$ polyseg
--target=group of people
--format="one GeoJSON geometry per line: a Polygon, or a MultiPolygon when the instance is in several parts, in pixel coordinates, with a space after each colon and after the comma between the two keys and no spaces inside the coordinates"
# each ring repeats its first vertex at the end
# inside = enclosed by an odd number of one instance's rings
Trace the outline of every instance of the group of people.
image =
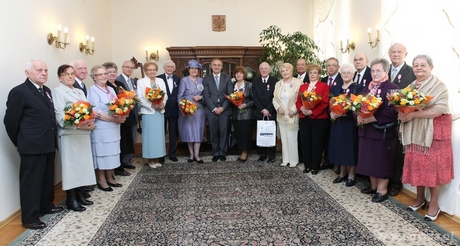
{"type": "MultiPolygon", "coordinates": [[[[53,190],[55,149],[59,149],[62,168],[62,187],[67,193],[67,207],[75,211],[85,211],[84,205],[94,204],[88,199],[95,183],[101,191],[113,191],[112,187],[121,187],[114,175],[131,175],[125,169],[135,168],[131,162],[138,129],[139,115],[142,115],[142,154],[151,168],[160,168],[166,155],[174,162],[178,161],[175,153],[177,140],[186,143],[189,151],[188,162],[204,163],[200,156],[200,147],[204,137],[206,121],[209,128],[213,162],[226,161],[228,146],[229,128],[233,125],[240,154],[236,161],[246,162],[252,143],[252,132],[256,120],[269,120],[277,122],[278,135],[282,145],[282,166],[296,167],[300,163],[304,163],[304,173],[318,174],[319,170],[337,165],[338,177],[331,182],[344,183],[348,187],[355,185],[355,174],[369,176],[371,185],[360,192],[372,195],[372,202],[383,202],[391,195],[397,195],[405,182],[417,187],[417,197],[408,210],[415,211],[426,205],[424,188],[429,186],[431,194],[430,206],[424,220],[435,221],[440,211],[438,200],[441,186],[450,182],[453,177],[452,147],[450,142],[452,121],[448,106],[448,92],[446,86],[432,74],[433,62],[427,54],[414,57],[412,67],[403,62],[407,54],[405,45],[397,43],[391,46],[388,53],[391,62],[381,58],[374,59],[368,67],[366,54],[355,54],[354,63],[340,66],[337,58],[329,58],[326,62],[327,76],[321,78],[322,68],[319,64],[307,64],[304,59],[297,60],[295,76],[293,64],[285,63],[280,66],[281,80],[270,76],[270,65],[263,61],[259,67],[260,77],[247,81],[247,69],[243,66],[234,67],[233,76],[222,73],[223,63],[221,59],[213,59],[210,65],[212,73],[203,78],[198,77],[203,66],[195,59],[187,63],[188,76],[181,78],[175,75],[176,65],[170,60],[163,65],[165,73],[157,76],[158,64],[149,60],[142,66],[147,76],[137,81],[130,78],[136,66],[132,61],[123,62],[121,74],[117,76],[118,67],[113,61],[94,66],[89,73],[95,84],[87,88],[84,82],[88,74],[86,64],[79,60],[59,66],[57,73],[60,85],[52,91],[44,85],[48,79],[48,67],[42,60],[30,60],[25,67],[26,81],[9,92],[4,122],[8,135],[20,154],[20,194],[23,227],[39,230],[47,225],[38,219],[41,214],[61,212],[62,208],[53,205],[53,190]],[[381,97],[383,102],[372,116],[365,118],[351,113],[337,114],[329,110],[329,96],[369,94],[381,97]],[[403,114],[389,104],[386,96],[389,91],[404,88],[410,84],[424,94],[433,96],[424,110],[403,114]],[[64,107],[80,101],[93,105],[94,118],[72,127],[64,124],[64,107]],[[109,114],[108,103],[117,97],[121,90],[136,91],[140,101],[127,116],[109,114]],[[323,99],[313,108],[305,108],[300,94],[313,91],[323,99]],[[145,95],[147,88],[160,88],[165,94],[161,102],[151,102],[145,95]],[[178,107],[182,100],[188,100],[198,105],[194,114],[187,114],[178,107]],[[244,99],[237,107],[225,97],[237,91],[242,92],[244,99]],[[169,149],[167,153],[165,140],[166,130],[169,134],[169,149]]],[[[258,147],[259,162],[275,163],[276,147],[258,147]]]]}

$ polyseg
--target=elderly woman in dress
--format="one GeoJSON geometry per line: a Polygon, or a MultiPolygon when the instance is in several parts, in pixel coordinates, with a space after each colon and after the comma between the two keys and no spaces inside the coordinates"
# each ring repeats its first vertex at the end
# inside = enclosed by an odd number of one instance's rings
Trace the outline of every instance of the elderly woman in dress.
{"type": "Polygon", "coordinates": [[[142,119],[142,157],[148,159],[150,168],[162,167],[158,159],[166,155],[164,120],[164,113],[165,111],[164,106],[168,100],[165,83],[162,78],[156,78],[156,74],[158,70],[158,65],[153,62],[149,61],[144,64],[144,70],[146,73],[147,77],[138,80],[138,88],[137,92],[140,100],[142,119]],[[159,88],[165,93],[162,102],[158,103],[149,101],[146,97],[146,88],[159,88]]]}
{"type": "Polygon", "coordinates": [[[357,116],[357,122],[363,126],[358,129],[359,142],[358,145],[358,173],[369,176],[371,181],[371,186],[360,191],[361,193],[368,194],[375,194],[372,198],[372,202],[382,202],[388,199],[387,188],[389,179],[393,173],[394,158],[397,135],[396,124],[384,130],[376,128],[373,123],[383,126],[397,121],[397,110],[393,107],[388,105],[388,100],[386,96],[389,90],[400,89],[397,85],[391,83],[388,77],[388,72],[390,68],[389,62],[385,59],[381,58],[376,58],[371,63],[371,71],[372,81],[363,89],[361,94],[366,95],[369,93],[382,98],[382,103],[373,115],[367,118],[357,116]]]}
{"type": "Polygon", "coordinates": [[[61,65],[57,72],[60,83],[58,87],[53,90],[54,105],[56,113],[56,118],[58,125],[58,136],[59,150],[62,172],[62,188],[66,191],[67,195],[66,203],[68,208],[74,211],[84,211],[87,209],[83,205],[92,205],[94,202],[86,200],[82,193],[82,187],[96,184],[94,172],[91,148],[90,132],[95,128],[94,119],[90,119],[83,122],[77,126],[65,126],[64,121],[65,114],[64,110],[67,106],[80,101],[88,102],[82,90],[73,87],[75,80],[75,73],[73,67],[69,65],[61,65]]]}
{"type": "Polygon", "coordinates": [[[203,141],[205,125],[205,117],[202,92],[204,88],[203,85],[203,79],[198,76],[198,72],[203,66],[195,60],[189,60],[187,67],[189,74],[189,76],[182,78],[179,84],[179,88],[177,96],[179,104],[182,99],[186,99],[197,104],[197,111],[192,115],[186,115],[182,113],[179,116],[178,122],[181,141],[187,143],[189,154],[188,163],[195,161],[198,163],[203,163],[199,155],[201,143],[203,141]]]}
{"type": "Polygon", "coordinates": [[[91,134],[92,150],[94,166],[97,176],[97,185],[100,190],[107,191],[112,191],[112,187],[121,187],[122,185],[116,182],[113,177],[113,170],[120,165],[119,157],[120,151],[120,124],[124,122],[126,118],[125,116],[110,115],[109,110],[108,103],[117,97],[115,91],[107,85],[107,74],[106,70],[103,66],[97,65],[91,69],[91,77],[94,81],[94,85],[88,89],[88,101],[94,106],[93,110],[97,112],[95,123],[96,127],[91,134]]]}
{"type": "Polygon", "coordinates": [[[299,94],[297,97],[296,106],[299,112],[300,116],[299,124],[303,158],[304,164],[305,166],[304,173],[311,172],[315,176],[318,172],[322,157],[323,147],[326,143],[328,135],[328,128],[329,120],[327,110],[329,99],[329,88],[327,84],[320,81],[321,72],[322,70],[320,65],[316,64],[310,64],[307,69],[307,71],[309,78],[309,82],[301,85],[299,89],[299,94]],[[311,109],[304,108],[300,93],[304,93],[304,91],[315,92],[322,97],[321,102],[311,109]]]}
{"type": "MultiPolygon", "coordinates": [[[[340,172],[338,177],[332,181],[335,183],[340,183],[346,180],[346,187],[355,186],[355,175],[357,160],[357,147],[358,141],[356,121],[351,110],[345,114],[337,114],[333,112],[330,112],[330,117],[333,122],[331,125],[329,143],[329,161],[340,167],[340,172]]],[[[353,82],[353,77],[356,71],[355,67],[350,64],[343,64],[340,68],[340,73],[344,83],[335,84],[330,90],[330,94],[333,96],[337,96],[343,94],[347,94],[348,97],[351,94],[360,94],[363,87],[358,84],[353,82]]]]}
{"type": "Polygon", "coordinates": [[[437,77],[431,74],[433,67],[432,59],[427,55],[418,55],[413,60],[413,69],[416,79],[412,84],[420,92],[433,97],[428,103],[424,110],[411,112],[406,114],[400,112],[398,116],[401,121],[400,130],[403,145],[405,148],[405,155],[402,182],[417,187],[417,195],[415,200],[412,205],[406,209],[410,211],[416,211],[421,207],[426,206],[425,193],[425,187],[429,187],[431,197],[428,211],[424,219],[426,221],[435,221],[440,213],[441,209],[438,202],[441,186],[450,183],[453,178],[453,159],[451,138],[452,124],[452,117],[449,113],[448,100],[448,90],[444,83],[440,81],[437,77]]]}
{"type": "Polygon", "coordinates": [[[298,150],[297,137],[299,126],[298,120],[299,120],[298,112],[296,106],[296,102],[298,94],[299,88],[302,83],[299,79],[293,77],[293,66],[289,63],[283,63],[280,68],[282,79],[276,83],[274,92],[273,105],[277,112],[277,119],[282,145],[282,161],[281,166],[296,167],[299,161],[298,150]]]}

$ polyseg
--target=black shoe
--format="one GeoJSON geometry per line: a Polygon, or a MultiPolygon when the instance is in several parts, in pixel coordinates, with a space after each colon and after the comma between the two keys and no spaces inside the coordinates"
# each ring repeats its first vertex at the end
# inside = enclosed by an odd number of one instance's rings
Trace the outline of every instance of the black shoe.
{"type": "Polygon", "coordinates": [[[93,186],[84,186],[83,188],[86,192],[90,192],[95,190],[94,189],[93,186]]]}
{"type": "Polygon", "coordinates": [[[361,193],[366,194],[376,194],[377,190],[374,190],[370,187],[364,189],[363,190],[362,188],[361,193]]]}
{"type": "Polygon", "coordinates": [[[200,159],[201,160],[197,160],[195,157],[192,161],[194,161],[198,163],[199,164],[205,163],[204,162],[204,161],[200,159]]]}
{"type": "Polygon", "coordinates": [[[373,196],[372,201],[373,202],[379,203],[384,201],[388,199],[388,194],[382,195],[381,193],[377,193],[373,196]]]}
{"type": "Polygon", "coordinates": [[[269,158],[268,161],[268,163],[274,163],[275,162],[275,158],[269,158]]]}
{"type": "Polygon", "coordinates": [[[85,193],[86,193],[82,187],[78,187],[80,188],[76,188],[76,200],[82,205],[93,205],[93,203],[92,201],[86,200],[86,198],[84,194],[85,193]]]}
{"type": "Polygon", "coordinates": [[[124,168],[133,169],[137,168],[133,165],[131,164],[129,165],[123,165],[124,168]]]}
{"type": "Polygon", "coordinates": [[[162,158],[159,158],[159,163],[163,164],[165,162],[165,158],[164,157],[160,157],[162,158]]]}
{"type": "Polygon", "coordinates": [[[267,158],[265,157],[261,157],[263,156],[259,157],[258,161],[260,162],[264,162],[267,158]]]}
{"type": "Polygon", "coordinates": [[[388,192],[388,195],[393,196],[397,196],[399,194],[400,190],[396,188],[390,188],[388,192]]]}
{"type": "Polygon", "coordinates": [[[41,222],[31,223],[22,223],[22,225],[24,228],[31,229],[43,229],[47,227],[47,225],[43,222],[39,221],[41,222]]]}
{"type": "Polygon", "coordinates": [[[215,156],[212,158],[212,162],[217,162],[219,160],[219,156],[215,156]]]}
{"type": "Polygon", "coordinates": [[[351,179],[347,179],[345,186],[348,187],[354,186],[355,184],[355,180],[351,179]]]}
{"type": "Polygon", "coordinates": [[[114,170],[114,174],[118,176],[130,176],[131,174],[125,170],[121,171],[117,170],[114,170]]]}
{"type": "Polygon", "coordinates": [[[47,214],[53,214],[61,212],[64,210],[63,207],[57,206],[59,207],[52,208],[51,210],[44,212],[40,213],[40,216],[47,214]]]}
{"type": "Polygon", "coordinates": [[[191,163],[195,160],[193,159],[188,159],[187,162],[189,163],[191,163]]]}
{"type": "Polygon", "coordinates": [[[178,162],[178,159],[175,157],[169,157],[170,160],[174,162],[178,162]]]}
{"type": "Polygon", "coordinates": [[[91,196],[89,193],[82,188],[79,192],[81,193],[84,198],[90,198],[91,196]]]}
{"type": "Polygon", "coordinates": [[[81,205],[78,201],[77,198],[80,194],[76,194],[78,193],[78,188],[73,188],[75,189],[66,190],[67,197],[66,200],[66,204],[68,209],[78,212],[81,212],[86,210],[86,208],[81,205]]]}
{"type": "Polygon", "coordinates": [[[247,158],[245,159],[241,159],[239,156],[237,159],[238,162],[246,162],[247,158]]]}
{"type": "Polygon", "coordinates": [[[107,182],[107,184],[111,187],[122,187],[122,184],[117,183],[113,183],[107,182]]]}
{"type": "Polygon", "coordinates": [[[338,176],[335,180],[334,178],[333,183],[340,183],[346,180],[347,179],[347,175],[343,176],[345,177],[338,176]]]}
{"type": "Polygon", "coordinates": [[[318,174],[318,170],[313,170],[312,169],[311,174],[316,175],[318,174]]]}
{"type": "Polygon", "coordinates": [[[222,161],[226,161],[227,159],[225,155],[222,155],[218,158],[222,161]]]}
{"type": "Polygon", "coordinates": [[[303,171],[303,173],[308,173],[312,170],[309,168],[305,168],[303,171]]]}
{"type": "Polygon", "coordinates": [[[114,190],[110,187],[110,186],[106,188],[104,188],[98,184],[97,186],[98,188],[99,189],[106,192],[110,192],[114,190]]]}

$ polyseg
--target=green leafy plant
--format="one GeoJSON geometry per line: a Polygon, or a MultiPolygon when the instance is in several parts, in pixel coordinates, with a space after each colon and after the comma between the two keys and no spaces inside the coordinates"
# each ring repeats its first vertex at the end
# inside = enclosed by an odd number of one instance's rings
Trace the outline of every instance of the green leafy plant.
{"type": "Polygon", "coordinates": [[[295,67],[297,60],[301,58],[305,59],[308,64],[315,63],[319,64],[324,68],[325,62],[320,60],[316,54],[320,50],[313,40],[306,35],[298,31],[291,34],[287,34],[285,35],[281,33],[281,29],[277,25],[273,25],[268,28],[263,30],[259,35],[260,36],[259,43],[265,48],[259,60],[261,62],[265,61],[265,62],[269,63],[272,68],[271,75],[275,77],[280,78],[279,66],[283,63],[287,62],[292,64],[295,67]]]}

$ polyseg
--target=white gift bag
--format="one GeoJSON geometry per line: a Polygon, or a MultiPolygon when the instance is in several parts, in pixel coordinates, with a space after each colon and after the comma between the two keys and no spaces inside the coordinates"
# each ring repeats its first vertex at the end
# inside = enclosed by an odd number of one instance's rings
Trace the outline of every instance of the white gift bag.
{"type": "Polygon", "coordinates": [[[272,147],[276,146],[276,123],[275,121],[265,120],[265,116],[263,120],[258,120],[257,123],[257,128],[256,145],[260,147],[272,147]]]}

